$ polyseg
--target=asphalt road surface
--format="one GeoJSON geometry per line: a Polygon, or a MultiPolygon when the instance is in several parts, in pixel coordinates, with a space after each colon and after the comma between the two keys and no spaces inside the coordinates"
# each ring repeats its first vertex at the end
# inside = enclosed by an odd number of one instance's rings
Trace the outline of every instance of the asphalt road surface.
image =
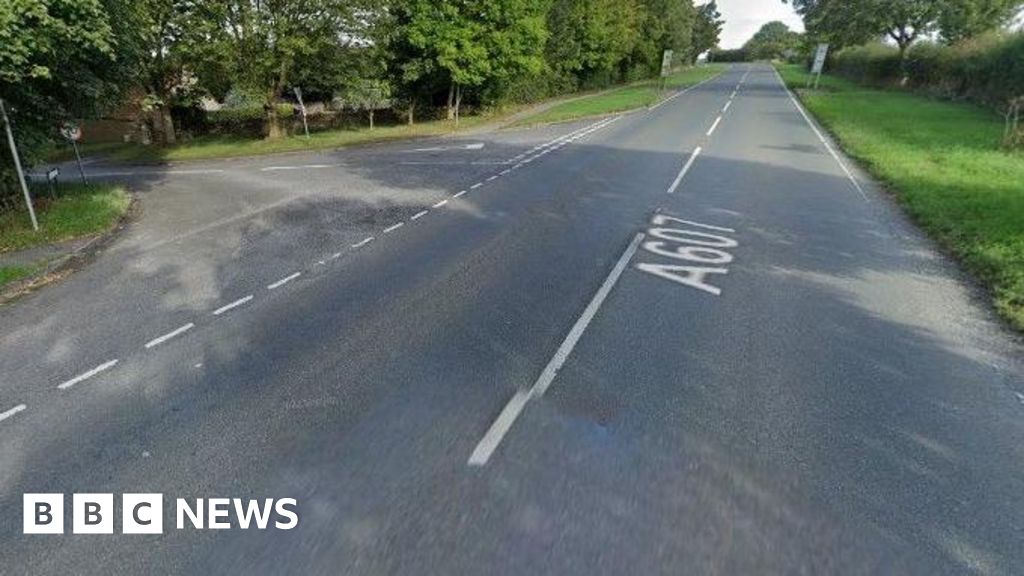
{"type": "Polygon", "coordinates": [[[0,574],[1021,574],[1024,566],[1024,383],[1020,343],[996,321],[981,295],[805,117],[768,66],[739,66],[650,110],[552,127],[406,142],[333,152],[158,167],[89,166],[94,177],[124,179],[139,193],[141,213],[92,264],[66,280],[0,309],[0,574]],[[299,523],[294,529],[224,529],[175,528],[176,498],[295,498],[299,523]],[[73,493],[115,494],[114,535],[71,534],[73,493]],[[64,535],[23,535],[22,506],[25,493],[64,493],[64,535]],[[163,535],[121,534],[121,495],[163,493],[163,535]]]}

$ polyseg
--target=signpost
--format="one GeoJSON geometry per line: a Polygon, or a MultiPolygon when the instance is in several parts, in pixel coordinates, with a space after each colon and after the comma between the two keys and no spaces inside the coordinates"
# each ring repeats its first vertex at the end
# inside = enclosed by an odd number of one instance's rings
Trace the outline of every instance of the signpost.
{"type": "MultiPolygon", "coordinates": [[[[821,76],[828,53],[830,44],[824,43],[818,45],[812,69],[812,73],[815,77],[814,82],[814,89],[817,89],[819,85],[821,76]]],[[[808,83],[810,85],[810,79],[808,83]]]]}
{"type": "Polygon", "coordinates": [[[56,186],[60,171],[58,167],[54,167],[47,172],[47,181],[48,181],[51,199],[56,200],[56,186]]]}
{"type": "Polygon", "coordinates": [[[302,117],[306,138],[309,140],[310,136],[308,128],[306,110],[303,102],[301,89],[298,87],[294,87],[294,92],[297,99],[302,117]]]}
{"type": "Polygon", "coordinates": [[[670,75],[673,56],[673,50],[664,50],[663,55],[660,74],[661,80],[661,87],[663,91],[666,87],[667,77],[670,75]]]}
{"type": "Polygon", "coordinates": [[[82,134],[81,129],[78,125],[68,122],[61,127],[60,131],[63,136],[70,141],[73,147],[78,165],[83,184],[88,184],[77,142],[81,137],[82,134]]]}
{"type": "Polygon", "coordinates": [[[17,173],[27,206],[34,231],[39,231],[38,223],[19,157],[10,122],[2,99],[0,99],[0,115],[4,123],[8,142],[17,173]]]}

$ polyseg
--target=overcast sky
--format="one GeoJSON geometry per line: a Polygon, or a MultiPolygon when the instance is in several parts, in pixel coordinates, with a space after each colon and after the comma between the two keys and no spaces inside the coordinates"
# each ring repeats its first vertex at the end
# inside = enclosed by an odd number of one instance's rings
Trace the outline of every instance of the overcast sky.
{"type": "Polygon", "coordinates": [[[779,0],[718,0],[718,6],[725,22],[720,41],[721,48],[736,48],[742,46],[763,24],[775,20],[780,20],[784,22],[796,31],[803,31],[803,25],[798,15],[794,12],[789,4],[784,4],[779,0]]]}

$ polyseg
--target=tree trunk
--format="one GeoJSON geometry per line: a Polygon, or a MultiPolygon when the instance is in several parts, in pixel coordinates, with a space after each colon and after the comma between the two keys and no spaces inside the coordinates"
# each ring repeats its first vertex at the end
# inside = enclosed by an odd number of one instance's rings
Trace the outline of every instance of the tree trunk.
{"type": "Polygon", "coordinates": [[[414,126],[414,118],[415,104],[410,102],[407,112],[407,122],[409,126],[414,126]]]}
{"type": "Polygon", "coordinates": [[[281,124],[277,109],[276,104],[272,103],[266,106],[266,139],[273,140],[282,138],[285,134],[285,132],[281,124]]]}
{"type": "Polygon", "coordinates": [[[374,110],[371,108],[368,113],[369,117],[369,129],[372,131],[374,128],[374,110]]]}
{"type": "Polygon", "coordinates": [[[455,95],[454,118],[455,122],[455,126],[458,127],[459,123],[460,115],[460,110],[462,94],[461,86],[457,85],[456,84],[455,95]]]}
{"type": "Polygon", "coordinates": [[[176,143],[176,131],[170,107],[165,106],[160,109],[163,126],[163,143],[167,145],[172,145],[176,143]]]}
{"type": "Polygon", "coordinates": [[[450,84],[447,101],[446,115],[448,120],[452,120],[455,118],[454,105],[453,107],[455,88],[455,83],[450,84]]]}

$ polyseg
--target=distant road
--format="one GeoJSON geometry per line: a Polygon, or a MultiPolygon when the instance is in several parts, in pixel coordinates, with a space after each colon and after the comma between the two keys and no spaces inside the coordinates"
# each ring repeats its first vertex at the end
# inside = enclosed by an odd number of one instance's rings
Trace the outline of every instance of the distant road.
{"type": "Polygon", "coordinates": [[[806,118],[770,67],[743,65],[649,110],[562,125],[327,152],[142,168],[90,163],[93,177],[125,180],[139,193],[141,214],[90,267],[0,311],[0,574],[1015,574],[1024,564],[1024,377],[1020,342],[1001,327],[979,293],[806,118]],[[22,535],[23,493],[79,493],[164,493],[164,535],[22,535]],[[300,522],[290,530],[174,530],[174,498],[296,498],[300,522]]]}

